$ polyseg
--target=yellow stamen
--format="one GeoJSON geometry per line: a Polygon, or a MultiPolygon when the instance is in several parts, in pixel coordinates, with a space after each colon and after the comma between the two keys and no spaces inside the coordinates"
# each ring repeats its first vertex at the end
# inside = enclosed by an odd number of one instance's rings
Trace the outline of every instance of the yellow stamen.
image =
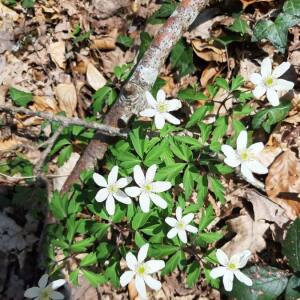
{"type": "Polygon", "coordinates": [[[273,86],[275,81],[274,80],[272,76],[270,76],[266,78],[264,82],[266,86],[270,87],[273,86]]]}
{"type": "Polygon", "coordinates": [[[232,270],[236,270],[237,268],[237,266],[233,263],[229,263],[227,267],[228,269],[232,270]]]}
{"type": "Polygon", "coordinates": [[[157,106],[157,111],[161,113],[163,113],[167,111],[167,103],[165,102],[159,102],[157,106]]]}
{"type": "Polygon", "coordinates": [[[144,265],[145,264],[143,264],[139,266],[137,272],[138,274],[142,276],[143,275],[145,275],[146,269],[144,265]]]}
{"type": "Polygon", "coordinates": [[[145,191],[150,192],[151,192],[152,188],[151,184],[146,184],[144,187],[145,191]]]}
{"type": "Polygon", "coordinates": [[[181,230],[185,229],[185,223],[183,221],[179,221],[176,226],[177,226],[177,228],[181,230]]]}

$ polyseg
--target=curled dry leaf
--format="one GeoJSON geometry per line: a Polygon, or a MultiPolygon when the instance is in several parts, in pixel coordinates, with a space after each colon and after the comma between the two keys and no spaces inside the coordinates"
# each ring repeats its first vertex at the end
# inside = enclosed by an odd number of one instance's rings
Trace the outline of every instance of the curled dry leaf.
{"type": "Polygon", "coordinates": [[[222,48],[217,46],[218,45],[209,44],[203,41],[199,40],[193,40],[192,43],[193,49],[197,56],[201,58],[206,61],[226,62],[227,61],[226,57],[226,53],[225,49],[222,48]]]}
{"type": "Polygon", "coordinates": [[[73,115],[76,109],[77,103],[77,96],[75,86],[71,83],[67,83],[65,84],[60,84],[56,87],[55,91],[56,95],[59,105],[60,110],[65,112],[68,117],[74,116],[73,115]]]}
{"type": "Polygon", "coordinates": [[[59,67],[63,69],[65,69],[66,65],[65,50],[65,42],[63,41],[57,41],[59,42],[51,43],[49,46],[48,50],[51,58],[54,63],[59,67]]]}
{"type": "Polygon", "coordinates": [[[277,203],[285,209],[288,216],[293,219],[300,215],[300,160],[296,156],[294,152],[290,150],[287,150],[277,157],[271,166],[266,180],[266,191],[270,199],[277,203]]]}
{"type": "Polygon", "coordinates": [[[202,87],[206,87],[209,81],[214,78],[218,75],[220,74],[220,69],[216,63],[214,62],[210,62],[206,68],[202,72],[200,80],[201,84],[202,87]]]}
{"type": "Polygon", "coordinates": [[[87,73],[86,71],[87,80],[90,86],[95,90],[97,90],[104,86],[106,84],[106,80],[104,77],[97,69],[92,63],[89,63],[87,67],[87,73]]]}
{"type": "Polygon", "coordinates": [[[271,2],[274,0],[240,0],[243,6],[243,10],[244,9],[251,4],[259,2],[271,2]]]}
{"type": "Polygon", "coordinates": [[[92,40],[91,49],[110,50],[111,50],[115,49],[116,45],[116,41],[118,34],[118,30],[116,27],[109,35],[99,39],[94,39],[92,40]]]}

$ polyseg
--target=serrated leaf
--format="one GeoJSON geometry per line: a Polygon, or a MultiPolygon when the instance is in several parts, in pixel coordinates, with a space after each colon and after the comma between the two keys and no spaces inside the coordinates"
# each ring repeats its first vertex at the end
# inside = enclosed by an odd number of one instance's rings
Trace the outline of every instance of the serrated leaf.
{"type": "Polygon", "coordinates": [[[213,177],[209,176],[209,180],[211,187],[212,192],[213,192],[218,200],[223,204],[225,204],[225,199],[224,195],[225,193],[225,189],[219,179],[217,179],[213,177]]]}
{"type": "Polygon", "coordinates": [[[210,106],[212,105],[204,105],[196,110],[192,115],[189,120],[186,126],[186,128],[189,128],[193,126],[202,120],[204,120],[203,119],[208,111],[210,111],[212,107],[210,106]]]}
{"type": "Polygon", "coordinates": [[[90,253],[83,258],[80,263],[80,267],[85,267],[93,265],[97,263],[97,257],[96,253],[92,252],[93,253],[90,253]]]}
{"type": "Polygon", "coordinates": [[[87,270],[86,269],[82,269],[82,272],[85,278],[89,281],[92,286],[97,287],[97,286],[102,284],[106,282],[107,280],[104,275],[95,273],[87,270]]]}
{"type": "Polygon", "coordinates": [[[300,219],[298,218],[290,225],[287,231],[286,237],[283,243],[283,254],[288,258],[289,264],[293,269],[295,271],[300,271],[300,223],[300,219]]]}
{"type": "Polygon", "coordinates": [[[160,180],[171,180],[175,178],[184,168],[186,165],[186,163],[174,163],[176,164],[169,165],[165,167],[159,169],[157,173],[157,179],[160,180]]]}
{"type": "Polygon", "coordinates": [[[158,244],[160,245],[151,245],[150,249],[149,250],[149,256],[153,257],[160,258],[171,255],[172,254],[176,252],[180,249],[178,246],[168,245],[162,245],[158,244]]]}
{"type": "Polygon", "coordinates": [[[240,33],[243,35],[249,32],[250,29],[246,21],[242,19],[240,15],[239,14],[236,18],[235,16],[234,22],[230,27],[229,25],[229,29],[232,31],[240,33]]]}
{"type": "Polygon", "coordinates": [[[131,225],[133,230],[136,230],[142,227],[146,223],[149,218],[151,214],[152,213],[143,213],[142,211],[138,211],[134,217],[133,217],[131,225]]]}
{"type": "Polygon", "coordinates": [[[189,87],[185,89],[179,91],[177,95],[179,99],[185,100],[188,101],[195,101],[202,100],[206,100],[209,98],[202,92],[200,92],[195,89],[191,87],[189,87]]]}
{"type": "Polygon", "coordinates": [[[187,200],[190,196],[193,190],[194,184],[193,176],[191,172],[189,167],[188,166],[185,170],[183,177],[183,185],[185,193],[185,197],[187,200]]]}
{"type": "Polygon", "coordinates": [[[141,158],[143,158],[144,150],[144,139],[141,135],[140,133],[140,129],[138,128],[134,128],[129,135],[131,141],[136,152],[139,156],[141,158]]]}
{"type": "Polygon", "coordinates": [[[129,36],[123,35],[119,35],[117,38],[117,42],[122,45],[128,48],[132,46],[134,41],[134,39],[129,36]]]}
{"type": "Polygon", "coordinates": [[[90,237],[90,238],[85,239],[77,242],[71,245],[71,250],[75,252],[85,252],[87,249],[89,247],[94,243],[95,239],[94,237],[90,237]]]}
{"type": "Polygon", "coordinates": [[[61,220],[67,217],[68,199],[67,195],[66,195],[62,197],[56,190],[53,194],[50,204],[50,208],[52,213],[56,219],[61,220]]]}
{"type": "Polygon", "coordinates": [[[218,77],[220,78],[216,78],[216,84],[220,87],[226,90],[227,91],[231,90],[230,89],[228,82],[223,78],[218,77]]]}
{"type": "Polygon", "coordinates": [[[161,274],[164,275],[168,274],[174,271],[177,266],[179,265],[182,255],[181,251],[177,251],[174,255],[169,258],[169,259],[166,263],[165,267],[162,271],[161,274]]]}
{"type": "Polygon", "coordinates": [[[162,4],[160,8],[148,19],[148,22],[151,24],[159,24],[164,23],[164,20],[171,15],[176,8],[177,7],[177,3],[172,1],[173,2],[167,2],[162,4]]]}
{"type": "Polygon", "coordinates": [[[105,277],[109,279],[111,279],[110,280],[115,288],[118,288],[120,285],[118,273],[119,264],[118,262],[114,262],[113,264],[106,268],[105,273],[105,277]]]}
{"type": "Polygon", "coordinates": [[[24,92],[15,88],[11,87],[9,89],[9,93],[10,97],[16,105],[26,107],[33,99],[33,95],[30,93],[24,92]]]}
{"type": "Polygon", "coordinates": [[[73,150],[73,146],[71,145],[69,145],[67,146],[61,150],[60,154],[59,155],[57,160],[58,164],[58,166],[62,166],[66,161],[68,161],[71,156],[73,150]]]}
{"type": "Polygon", "coordinates": [[[193,287],[198,280],[200,276],[201,270],[200,266],[198,262],[194,261],[193,263],[188,266],[187,273],[187,283],[189,288],[193,287]]]}

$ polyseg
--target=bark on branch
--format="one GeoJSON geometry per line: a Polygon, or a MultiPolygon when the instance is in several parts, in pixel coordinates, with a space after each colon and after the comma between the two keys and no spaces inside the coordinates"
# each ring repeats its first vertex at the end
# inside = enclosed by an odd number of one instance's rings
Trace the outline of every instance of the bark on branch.
{"type": "MultiPolygon", "coordinates": [[[[196,18],[199,13],[209,4],[209,0],[182,0],[179,6],[169,18],[160,30],[142,59],[137,65],[133,74],[129,81],[123,86],[118,100],[105,117],[104,122],[105,125],[117,127],[126,126],[131,117],[135,114],[138,115],[140,111],[146,108],[145,91],[150,90],[156,79],[159,74],[161,68],[173,47],[196,18]]],[[[73,183],[78,181],[81,171],[88,169],[92,169],[97,165],[97,159],[102,160],[109,144],[108,138],[98,131],[92,140],[89,144],[63,187],[62,192],[67,192],[73,183]]]]}

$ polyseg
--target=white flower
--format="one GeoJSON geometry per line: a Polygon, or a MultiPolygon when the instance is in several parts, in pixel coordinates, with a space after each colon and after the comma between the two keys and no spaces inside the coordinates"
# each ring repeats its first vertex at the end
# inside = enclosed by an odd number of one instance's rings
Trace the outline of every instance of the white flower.
{"type": "Polygon", "coordinates": [[[134,187],[129,187],[125,189],[126,194],[131,197],[135,197],[139,196],[139,203],[141,208],[143,212],[149,212],[150,208],[150,200],[156,205],[164,209],[167,207],[167,202],[161,197],[157,193],[163,192],[169,190],[171,187],[171,182],[159,181],[154,182],[155,172],[156,174],[157,166],[153,164],[147,171],[145,176],[140,166],[136,165],[133,169],[133,176],[135,181],[138,186],[134,187]]]}
{"type": "Polygon", "coordinates": [[[130,270],[123,273],[120,278],[120,283],[122,287],[126,286],[135,276],[135,286],[138,292],[139,296],[143,299],[147,299],[146,284],[152,289],[157,290],[161,289],[161,282],[157,280],[149,275],[157,272],[165,267],[165,264],[163,260],[151,260],[144,262],[148,252],[149,244],[147,243],[140,248],[137,259],[134,255],[130,252],[126,254],[126,259],[127,265],[130,270]]]}
{"type": "Polygon", "coordinates": [[[157,100],[155,100],[151,93],[147,91],[145,94],[146,96],[147,101],[151,108],[146,109],[141,112],[140,113],[141,116],[150,117],[154,117],[154,119],[155,125],[157,129],[161,129],[163,128],[165,124],[165,120],[173,124],[178,125],[180,124],[180,120],[175,117],[168,112],[173,111],[180,109],[182,105],[180,101],[176,99],[168,100],[166,100],[166,96],[164,91],[163,90],[159,90],[157,94],[157,100]]]}
{"type": "Polygon", "coordinates": [[[62,293],[55,291],[55,290],[64,285],[66,281],[62,279],[56,280],[52,282],[47,285],[48,279],[48,275],[44,274],[40,279],[38,283],[38,287],[33,287],[26,290],[24,294],[24,297],[30,298],[34,298],[36,300],[51,300],[49,299],[57,300],[64,299],[64,295],[62,293]]]}
{"type": "Polygon", "coordinates": [[[253,73],[250,77],[251,82],[256,85],[255,89],[253,91],[254,96],[257,98],[261,97],[266,93],[268,101],[270,102],[272,106],[279,106],[279,97],[277,92],[288,91],[294,88],[294,83],[280,78],[290,67],[290,63],[286,62],[282,63],[278,66],[272,72],[272,60],[268,57],[262,61],[261,66],[261,74],[253,73]]]}
{"type": "Polygon", "coordinates": [[[255,182],[256,180],[253,175],[252,172],[259,174],[264,174],[268,173],[268,169],[256,159],[262,150],[263,150],[264,146],[262,142],[260,142],[253,144],[247,148],[247,132],[244,130],[240,132],[240,133],[237,139],[237,150],[234,150],[231,146],[227,145],[222,145],[221,149],[223,153],[224,153],[226,157],[224,161],[226,164],[234,168],[241,165],[241,172],[244,177],[250,182],[255,182]]]}
{"type": "Polygon", "coordinates": [[[93,174],[93,178],[95,182],[99,187],[104,187],[98,191],[95,197],[96,201],[101,202],[106,201],[106,209],[109,214],[113,215],[115,211],[115,199],[120,202],[126,204],[130,204],[131,200],[121,189],[125,187],[132,182],[132,178],[130,177],[117,179],[118,177],[118,166],[114,166],[110,172],[108,176],[108,181],[102,175],[95,173],[93,174]]]}
{"type": "Polygon", "coordinates": [[[223,284],[226,291],[231,291],[233,286],[233,282],[234,276],[243,283],[248,286],[252,286],[252,281],[249,277],[242,273],[239,269],[240,269],[246,266],[247,262],[251,255],[251,252],[248,250],[246,250],[241,253],[233,255],[229,260],[227,256],[220,248],[216,252],[217,259],[222,266],[217,267],[211,270],[210,275],[213,279],[223,276],[223,284]]]}
{"type": "Polygon", "coordinates": [[[171,217],[166,217],[165,222],[173,228],[168,232],[167,237],[170,239],[174,238],[177,234],[179,238],[183,243],[187,243],[187,235],[186,231],[194,233],[195,233],[199,232],[197,228],[189,224],[193,219],[195,214],[191,213],[190,213],[182,217],[182,208],[177,206],[176,211],[176,219],[171,217]]]}

